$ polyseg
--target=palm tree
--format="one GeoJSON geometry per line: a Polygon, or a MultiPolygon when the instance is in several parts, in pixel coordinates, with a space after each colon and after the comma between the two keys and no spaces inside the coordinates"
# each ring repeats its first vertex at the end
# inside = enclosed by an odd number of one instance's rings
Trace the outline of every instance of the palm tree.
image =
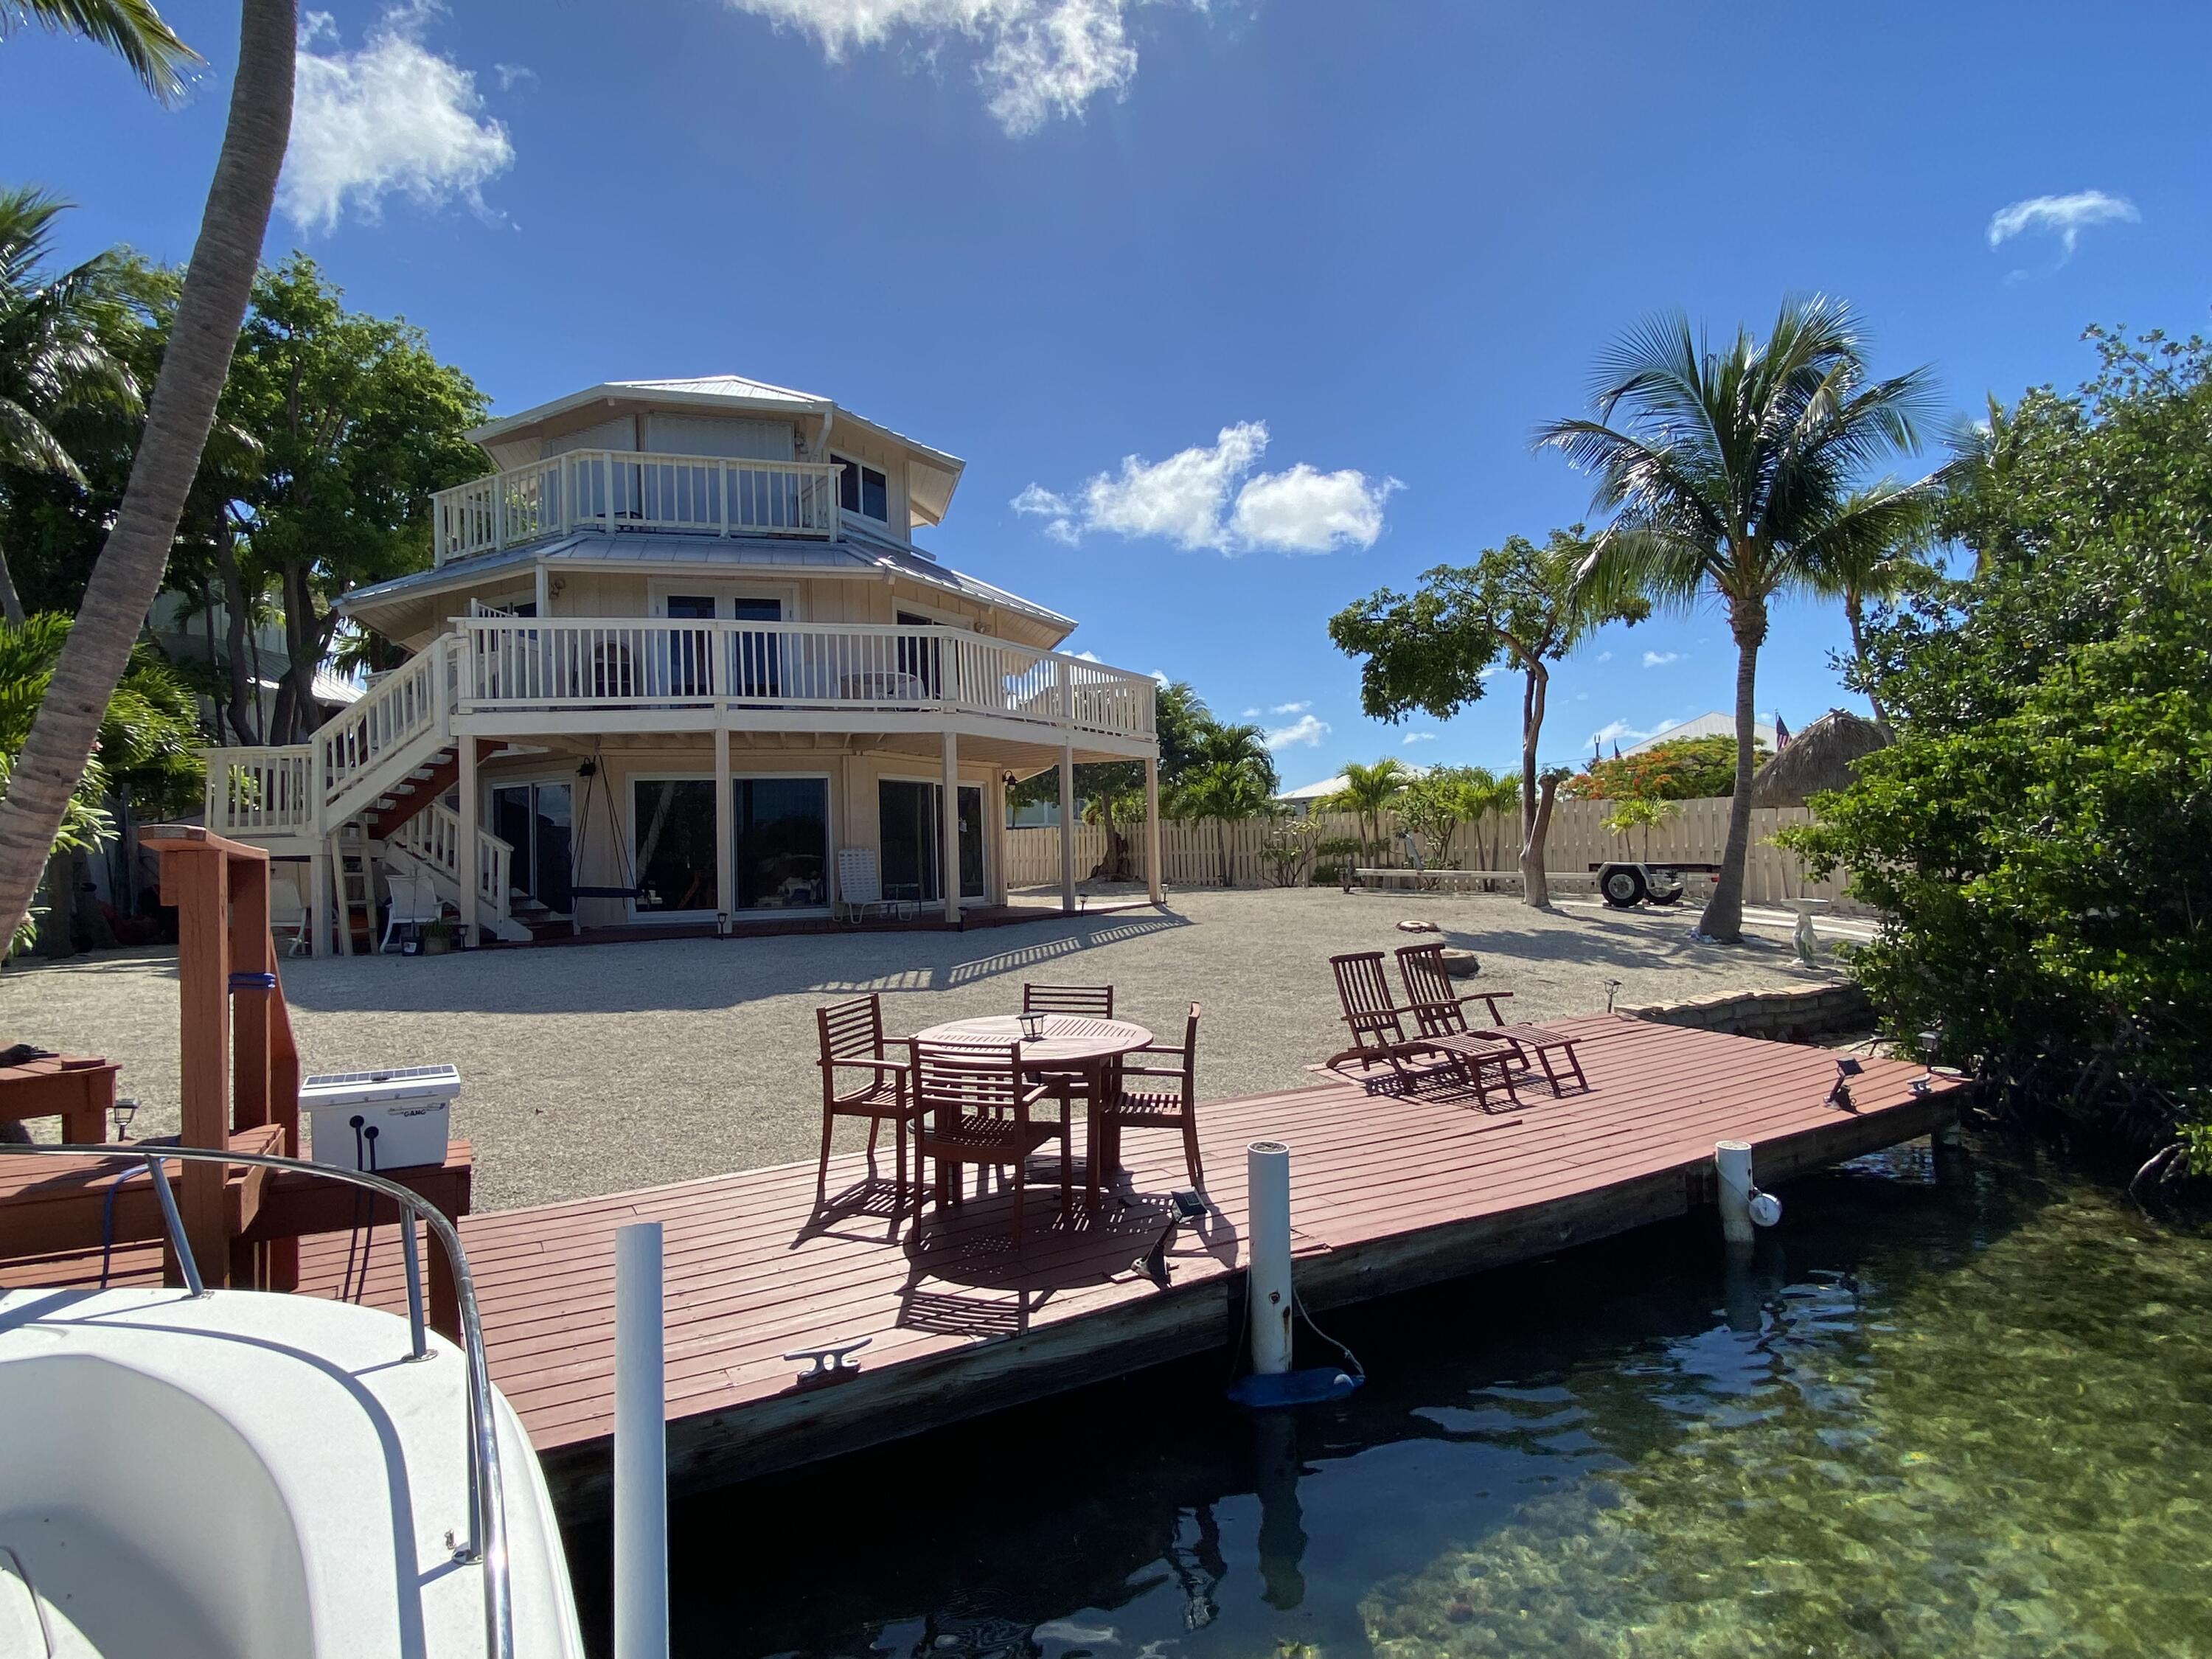
{"type": "Polygon", "coordinates": [[[1867,602],[1893,600],[1913,588],[1929,571],[1924,551],[1933,520],[1932,511],[1906,526],[1901,539],[1888,544],[1869,539],[1842,544],[1826,561],[1826,580],[1840,595],[1849,626],[1854,660],[1875,723],[1887,726],[1887,715],[1870,677],[1864,621],[1867,602]]]}
{"type": "Polygon", "coordinates": [[[1484,823],[1495,821],[1493,833],[1481,849],[1485,869],[1500,868],[1504,815],[1513,811],[1520,800],[1520,781],[1513,774],[1496,771],[1476,764],[1455,769],[1455,781],[1464,819],[1479,832],[1484,823]]]}
{"type": "MultiPolygon", "coordinates": [[[[54,475],[83,487],[86,476],[59,430],[63,416],[89,410],[134,416],[143,408],[137,379],[102,338],[117,262],[106,252],[57,276],[45,272],[53,221],[70,204],[35,188],[0,189],[0,471],[54,475]]],[[[26,617],[3,547],[0,545],[0,613],[9,624],[21,625],[26,617]]]]}
{"type": "Polygon", "coordinates": [[[1267,809],[1272,798],[1271,778],[1249,761],[1215,760],[1204,763],[1188,770],[1176,790],[1174,812],[1179,818],[1201,823],[1210,819],[1217,823],[1224,888],[1233,885],[1233,865],[1226,832],[1228,824],[1253,817],[1267,809]]]}
{"type": "MultiPolygon", "coordinates": [[[[295,0],[242,0],[240,52],[224,138],[177,311],[123,499],[86,587],[79,626],[71,630],[0,805],[0,933],[10,933],[27,910],[41,871],[97,738],[100,719],[127,665],[140,623],[156,597],[185,503],[198,465],[249,300],[291,126],[297,17],[295,0]]],[[[168,95],[190,55],[145,0],[0,0],[0,19],[12,27],[28,19],[111,46],[158,97],[168,95]]]]}
{"type": "Polygon", "coordinates": [[[1382,844],[1381,817],[1413,780],[1414,775],[1395,757],[1386,757],[1370,766],[1352,762],[1346,766],[1344,787],[1329,798],[1328,804],[1337,810],[1352,811],[1358,816],[1364,846],[1378,850],[1382,844]]]}
{"type": "Polygon", "coordinates": [[[1737,649],[1735,785],[1721,871],[1697,932],[1723,943],[1740,940],[1754,758],[1756,663],[1774,599],[1794,592],[1838,593],[1835,569],[1862,548],[1896,546],[1935,495],[1938,479],[1854,488],[1856,475],[1878,459],[1917,447],[1930,391],[1928,368],[1877,381],[1867,371],[1863,340],[1847,306],[1818,296],[1785,305],[1765,341],[1741,329],[1724,349],[1707,349],[1680,314],[1656,319],[1628,334],[1600,364],[1594,419],[1562,420],[1542,429],[1537,439],[1596,477],[1595,503],[1614,517],[1584,565],[1584,578],[1597,594],[1635,593],[1684,609],[1710,592],[1725,611],[1737,649]]]}

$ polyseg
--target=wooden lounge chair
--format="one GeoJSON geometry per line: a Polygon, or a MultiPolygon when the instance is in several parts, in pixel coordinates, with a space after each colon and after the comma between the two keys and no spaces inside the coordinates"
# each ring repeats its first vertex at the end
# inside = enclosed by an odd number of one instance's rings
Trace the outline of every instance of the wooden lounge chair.
{"type": "Polygon", "coordinates": [[[1463,1034],[1510,1045],[1525,1070],[1533,1054],[1555,1099],[1564,1092],[1559,1063],[1563,1062],[1583,1092],[1590,1088],[1576,1052],[1575,1037],[1534,1022],[1509,1024],[1498,1015],[1498,1001],[1511,998],[1511,992],[1492,991],[1457,992],[1445,966],[1441,945],[1429,944],[1400,948],[1396,952],[1408,1000],[1423,1035],[1441,1039],[1463,1034]],[[1480,1000],[1486,1004],[1493,1024],[1487,1028],[1472,1026],[1466,1018],[1465,1004],[1480,1000]]]}
{"type": "MultiPolygon", "coordinates": [[[[835,1121],[838,1116],[865,1117],[870,1121],[868,1150],[872,1174],[879,1131],[886,1120],[895,1124],[896,1166],[893,1234],[908,1200],[907,1152],[908,1128],[920,1109],[910,1090],[910,1057],[884,1042],[879,995],[872,994],[817,1010],[823,1092],[823,1121],[816,1203],[825,1201],[827,1169],[835,1121]]],[[[916,1210],[920,1207],[921,1170],[917,1158],[915,1178],[916,1210]]]]}
{"type": "Polygon", "coordinates": [[[1119,1134],[1123,1128],[1179,1128],[1182,1137],[1187,1169],[1193,1186],[1203,1188],[1202,1165],[1195,1124],[1195,1052],[1201,1005],[1193,1003],[1188,1011],[1184,1043],[1179,1047],[1156,1042],[1133,1052],[1119,1068],[1124,1085],[1115,1091],[1105,1118],[1108,1133],[1115,1138],[1109,1152],[1109,1161],[1119,1164],[1119,1134]],[[1179,1062],[1171,1066],[1144,1064],[1141,1056],[1173,1056],[1179,1062]],[[1171,1087],[1126,1083],[1131,1078],[1174,1080],[1171,1087]]]}
{"type": "Polygon", "coordinates": [[[1024,1081],[1018,1044],[991,1045],[928,1042],[909,1038],[913,1085],[919,1115],[917,1175],[924,1160],[936,1160],[936,1194],[940,1210],[962,1203],[960,1167],[971,1164],[1011,1170],[1013,1240],[1018,1245],[1023,1235],[1026,1165],[1032,1152],[1055,1139],[1060,1141],[1060,1182],[1063,1212],[1069,1203],[1071,1151],[1067,1121],[1032,1121],[1030,1109],[1048,1094],[1046,1086],[1024,1081]]]}
{"type": "Polygon", "coordinates": [[[1340,955],[1330,958],[1345,1020],[1354,1043],[1325,1062],[1332,1070],[1357,1059],[1365,1071],[1379,1061],[1388,1064],[1401,1085],[1411,1090],[1427,1073],[1408,1067],[1407,1060],[1431,1055],[1445,1061],[1447,1068],[1475,1089],[1479,1103],[1486,1109],[1490,1088],[1502,1086],[1509,1101],[1517,1105],[1508,1070],[1517,1054],[1509,1044],[1468,1035],[1407,1035],[1405,1021],[1419,1011],[1394,1004],[1381,951],[1340,955]]]}

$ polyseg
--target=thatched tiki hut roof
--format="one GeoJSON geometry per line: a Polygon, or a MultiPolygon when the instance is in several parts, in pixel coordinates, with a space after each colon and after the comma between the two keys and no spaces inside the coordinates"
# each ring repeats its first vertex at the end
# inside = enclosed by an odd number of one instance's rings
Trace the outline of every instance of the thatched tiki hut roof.
{"type": "Polygon", "coordinates": [[[1887,731],[1878,724],[1844,710],[1833,710],[1792,736],[1789,743],[1759,769],[1751,783],[1753,805],[1762,807],[1802,806],[1814,794],[1844,788],[1853,782],[1856,762],[1865,755],[1887,745],[1892,740],[1887,731]]]}

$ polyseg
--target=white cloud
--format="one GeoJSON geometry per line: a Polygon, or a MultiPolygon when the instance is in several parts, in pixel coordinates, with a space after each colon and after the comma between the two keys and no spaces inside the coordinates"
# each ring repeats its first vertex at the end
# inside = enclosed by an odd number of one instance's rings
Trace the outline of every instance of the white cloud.
{"type": "Polygon", "coordinates": [[[517,85],[524,82],[537,83],[539,78],[534,70],[526,66],[503,63],[495,63],[494,69],[502,92],[510,91],[517,85]]]}
{"type": "Polygon", "coordinates": [[[1643,654],[1643,665],[1647,669],[1664,666],[1682,660],[1682,653],[1673,652],[1663,653],[1647,649],[1643,654]]]}
{"type": "Polygon", "coordinates": [[[1599,653],[1595,660],[1601,664],[1611,660],[1614,653],[1609,649],[1599,653]]]}
{"type": "Polygon", "coordinates": [[[1267,747],[1272,750],[1297,746],[1316,747],[1331,731],[1331,726],[1308,713],[1289,726],[1267,732],[1264,740],[1267,747]]]}
{"type": "Polygon", "coordinates": [[[502,123],[481,117],[474,76],[422,46],[421,34],[439,12],[435,0],[415,0],[386,10],[356,52],[343,51],[331,15],[319,11],[304,14],[296,61],[294,121],[276,201],[288,217],[304,228],[330,230],[349,208],[373,223],[386,197],[396,192],[432,207],[458,199],[483,212],[482,187],[512,165],[515,153],[502,123]]]}
{"type": "Polygon", "coordinates": [[[2037,197],[2015,202],[2000,210],[1990,221],[1986,233],[1989,247],[1995,249],[2011,239],[2033,232],[2057,235],[2062,250],[2058,263],[2063,264],[2075,253],[2082,229],[2108,222],[2140,222],[2140,212],[2130,199],[2091,189],[2066,195],[2037,197]]]}
{"type": "MultiPolygon", "coordinates": [[[[1128,38],[1125,15],[1137,0],[727,0],[732,7],[815,36],[832,62],[853,50],[880,46],[896,37],[911,38],[933,63],[947,39],[963,37],[980,52],[973,71],[989,112],[1010,136],[1026,136],[1055,117],[1079,117],[1095,97],[1124,93],[1137,70],[1138,55],[1128,38]]],[[[1191,0],[1202,11],[1205,0],[1191,0]]]]}
{"type": "Polygon", "coordinates": [[[1352,468],[1324,473],[1302,462],[1282,472],[1252,474],[1270,439],[1265,422],[1246,422],[1223,428],[1213,445],[1192,447],[1155,463],[1133,454],[1124,458],[1118,471],[1093,476],[1073,498],[1032,483],[1012,501],[1016,511],[1048,519],[1047,533],[1072,544],[1090,531],[1107,531],[1128,538],[1160,537],[1187,550],[1212,550],[1232,556],[1260,549],[1290,553],[1326,553],[1346,545],[1371,546],[1382,532],[1384,502],[1401,485],[1395,478],[1374,479],[1352,468]]]}
{"type": "Polygon", "coordinates": [[[1249,720],[1256,718],[1261,714],[1262,711],[1258,706],[1252,706],[1243,710],[1239,719],[1249,720]]]}
{"type": "Polygon", "coordinates": [[[1099,658],[1094,653],[1087,650],[1082,650],[1072,653],[1076,659],[1094,663],[1101,663],[1103,659],[1099,658]]]}
{"type": "Polygon", "coordinates": [[[1296,701],[1272,706],[1268,712],[1276,715],[1287,715],[1304,713],[1312,707],[1310,701],[1296,701]]]}
{"type": "Polygon", "coordinates": [[[1514,672],[1513,665],[1509,662],[1497,662],[1481,671],[1479,675],[1479,679],[1486,680],[1501,677],[1514,672]]]}
{"type": "Polygon", "coordinates": [[[1436,732],[1418,731],[1407,733],[1401,742],[1401,746],[1411,746],[1416,744],[1437,740],[1438,735],[1436,732]]]}

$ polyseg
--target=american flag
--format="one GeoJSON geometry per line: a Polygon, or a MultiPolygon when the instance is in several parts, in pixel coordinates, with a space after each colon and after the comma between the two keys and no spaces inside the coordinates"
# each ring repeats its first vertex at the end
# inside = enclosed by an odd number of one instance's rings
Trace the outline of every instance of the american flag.
{"type": "Polygon", "coordinates": [[[1791,734],[1778,709],[1775,725],[1778,750],[1786,747],[1791,739],[1791,734]]]}

